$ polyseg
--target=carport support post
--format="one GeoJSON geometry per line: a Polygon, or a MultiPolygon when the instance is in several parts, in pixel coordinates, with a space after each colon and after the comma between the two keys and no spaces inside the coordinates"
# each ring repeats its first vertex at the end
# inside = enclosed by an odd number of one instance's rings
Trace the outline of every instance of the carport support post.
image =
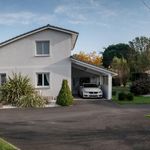
{"type": "Polygon", "coordinates": [[[108,93],[107,97],[110,101],[112,98],[112,76],[110,75],[108,75],[108,93]]]}

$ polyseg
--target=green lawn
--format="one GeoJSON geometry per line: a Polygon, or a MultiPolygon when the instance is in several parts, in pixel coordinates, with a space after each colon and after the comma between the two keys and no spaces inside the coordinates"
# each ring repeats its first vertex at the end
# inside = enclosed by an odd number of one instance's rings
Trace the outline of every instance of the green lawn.
{"type": "Polygon", "coordinates": [[[4,140],[0,138],[0,150],[17,150],[17,148],[15,148],[15,147],[4,140]]]}
{"type": "Polygon", "coordinates": [[[145,115],[145,117],[150,118],[150,113],[149,115],[145,115]]]}
{"type": "Polygon", "coordinates": [[[118,93],[121,92],[129,92],[129,88],[127,87],[113,87],[113,91],[116,91],[116,95],[114,96],[113,94],[112,100],[117,103],[120,104],[150,104],[150,97],[140,96],[134,96],[134,100],[132,101],[126,101],[128,100],[120,101],[118,99],[118,93]]]}

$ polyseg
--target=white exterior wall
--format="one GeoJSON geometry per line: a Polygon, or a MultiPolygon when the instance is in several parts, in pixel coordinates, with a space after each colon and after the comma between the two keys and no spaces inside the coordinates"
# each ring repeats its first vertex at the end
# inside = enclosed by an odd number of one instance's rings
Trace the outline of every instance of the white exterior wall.
{"type": "Polygon", "coordinates": [[[18,73],[20,72],[24,75],[28,75],[31,79],[34,86],[35,88],[36,86],[36,73],[39,72],[49,72],[50,74],[50,88],[38,88],[44,96],[57,96],[61,86],[62,82],[63,79],[67,79],[71,89],[71,62],[69,56],[70,58],[71,52],[71,35],[64,33],[52,30],[45,30],[27,37],[19,40],[0,48],[0,73],[5,73],[8,75],[6,76],[11,76],[13,71],[18,73]],[[39,40],[49,40],[50,42],[50,56],[48,57],[37,57],[35,56],[36,48],[36,44],[35,42],[39,40]]]}
{"type": "Polygon", "coordinates": [[[103,76],[103,80],[102,78],[103,81],[102,90],[103,88],[104,96],[109,100],[113,99],[112,98],[112,76],[110,75],[106,76],[103,76]]]}

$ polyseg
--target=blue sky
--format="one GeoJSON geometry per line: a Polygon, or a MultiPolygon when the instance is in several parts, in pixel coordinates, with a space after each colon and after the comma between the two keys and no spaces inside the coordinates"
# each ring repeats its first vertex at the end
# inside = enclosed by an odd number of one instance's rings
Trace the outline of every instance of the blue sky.
{"type": "MultiPolygon", "coordinates": [[[[3,41],[17,35],[31,30],[40,27],[44,25],[49,24],[62,27],[73,30],[79,32],[79,37],[74,52],[82,51],[89,52],[94,50],[98,52],[103,50],[103,48],[111,44],[121,43],[126,43],[131,40],[137,36],[145,36],[150,37],[150,10],[143,4],[141,0],[42,0],[0,0],[0,41],[3,41]]],[[[150,0],[145,0],[146,4],[150,5],[150,0]]]]}

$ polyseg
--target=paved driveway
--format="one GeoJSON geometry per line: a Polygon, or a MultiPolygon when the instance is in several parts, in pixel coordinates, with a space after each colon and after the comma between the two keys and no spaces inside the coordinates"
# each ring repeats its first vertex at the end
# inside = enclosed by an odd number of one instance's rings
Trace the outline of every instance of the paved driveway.
{"type": "Polygon", "coordinates": [[[131,106],[129,107],[119,106],[107,101],[77,101],[75,105],[70,107],[49,108],[43,109],[22,109],[0,110],[0,136],[11,142],[23,150],[150,150],[150,119],[145,118],[144,115],[150,112],[150,106],[131,106]]]}

